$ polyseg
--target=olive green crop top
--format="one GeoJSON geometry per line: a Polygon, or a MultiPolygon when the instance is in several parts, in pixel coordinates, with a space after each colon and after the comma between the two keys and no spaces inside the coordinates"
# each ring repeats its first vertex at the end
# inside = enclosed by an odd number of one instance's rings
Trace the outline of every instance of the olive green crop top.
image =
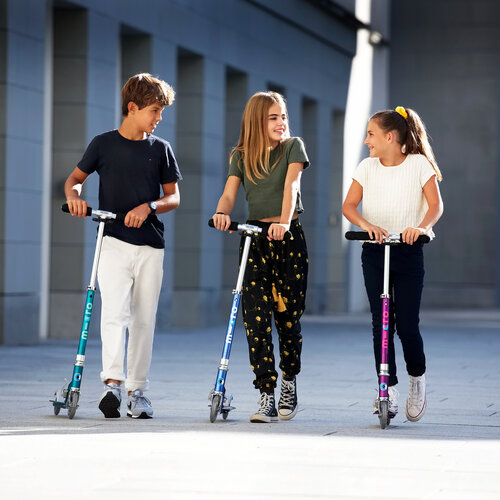
{"type": "MultiPolygon", "coordinates": [[[[285,181],[289,164],[297,162],[302,163],[305,170],[310,164],[302,138],[294,137],[284,141],[270,152],[270,165],[274,164],[282,152],[281,158],[268,175],[262,179],[254,179],[255,183],[249,180],[244,170],[243,162],[239,151],[235,151],[231,159],[228,176],[232,175],[240,178],[245,189],[249,212],[248,220],[258,220],[281,215],[285,181]]],[[[304,212],[299,189],[297,196],[295,210],[298,214],[304,212]]]]}

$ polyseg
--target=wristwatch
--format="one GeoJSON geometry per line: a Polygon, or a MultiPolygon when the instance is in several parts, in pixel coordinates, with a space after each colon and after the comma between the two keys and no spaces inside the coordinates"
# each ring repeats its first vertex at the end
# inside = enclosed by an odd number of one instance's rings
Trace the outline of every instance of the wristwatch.
{"type": "Polygon", "coordinates": [[[152,201],[148,203],[149,207],[151,209],[151,213],[153,216],[156,212],[157,208],[157,203],[154,201],[152,201]]]}

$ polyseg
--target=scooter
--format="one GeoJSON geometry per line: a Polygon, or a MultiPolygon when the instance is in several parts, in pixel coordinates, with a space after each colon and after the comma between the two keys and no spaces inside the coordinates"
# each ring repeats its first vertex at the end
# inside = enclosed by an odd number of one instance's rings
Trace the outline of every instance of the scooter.
{"type": "MultiPolygon", "coordinates": [[[[80,396],[80,389],[85,359],[85,353],[93,305],[94,296],[96,288],[95,284],[104,231],[105,224],[115,221],[123,222],[124,218],[124,214],[115,214],[110,212],[99,210],[93,210],[90,206],[87,209],[87,216],[92,216],[93,220],[99,223],[97,238],[90,281],[88,285],[78,348],[72,376],[71,380],[68,385],[64,384],[61,390],[55,392],[54,399],[49,401],[53,404],[53,410],[55,415],[59,414],[61,409],[67,409],[69,419],[73,419],[77,409],[80,396]]],[[[66,213],[70,213],[68,205],[64,204],[61,210],[66,213]]]]}
{"type": "MultiPolygon", "coordinates": [[[[381,428],[384,429],[388,426],[393,415],[389,412],[389,396],[388,392],[389,372],[389,329],[390,307],[389,278],[390,264],[390,247],[403,243],[402,234],[390,234],[388,238],[384,237],[382,244],[384,245],[384,271],[383,288],[381,296],[382,302],[382,318],[381,341],[381,361],[379,369],[378,404],[378,415],[381,428]]],[[[369,233],[361,231],[348,231],[345,235],[346,239],[351,240],[359,240],[365,242],[379,244],[376,240],[370,239],[369,233]]],[[[426,235],[420,235],[415,243],[428,243],[431,239],[426,235]]]]}
{"type": "MultiPolygon", "coordinates": [[[[210,422],[214,423],[219,413],[222,414],[223,419],[226,420],[230,411],[236,408],[230,405],[233,398],[231,394],[227,393],[225,384],[228,370],[229,359],[238,312],[241,298],[243,281],[252,237],[262,234],[265,231],[260,227],[246,224],[242,224],[232,221],[228,230],[235,231],[241,234],[245,234],[245,239],[237,281],[236,287],[233,291],[233,297],[223,349],[216,380],[214,388],[209,394],[210,422]]],[[[209,226],[214,227],[213,219],[210,219],[209,226]]]]}

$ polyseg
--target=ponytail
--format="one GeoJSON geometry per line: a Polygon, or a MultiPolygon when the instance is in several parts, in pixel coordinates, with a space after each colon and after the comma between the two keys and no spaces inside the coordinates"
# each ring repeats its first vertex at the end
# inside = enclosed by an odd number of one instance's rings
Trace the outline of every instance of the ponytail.
{"type": "Polygon", "coordinates": [[[405,154],[423,154],[432,166],[436,174],[438,180],[442,181],[442,175],[434,156],[428,137],[424,123],[416,112],[409,108],[397,107],[396,110],[388,110],[375,113],[371,118],[376,121],[385,133],[395,130],[398,136],[398,141],[402,146],[402,152],[405,154]]]}

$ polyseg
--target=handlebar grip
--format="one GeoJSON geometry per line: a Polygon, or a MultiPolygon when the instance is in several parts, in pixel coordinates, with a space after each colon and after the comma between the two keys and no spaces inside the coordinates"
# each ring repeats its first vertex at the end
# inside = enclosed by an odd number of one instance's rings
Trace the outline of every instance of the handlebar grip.
{"type": "MultiPolygon", "coordinates": [[[[371,241],[371,239],[368,232],[362,231],[349,231],[345,233],[345,238],[348,240],[371,241]]],[[[430,237],[427,235],[421,235],[417,238],[416,243],[426,244],[430,242],[430,237]]],[[[402,239],[402,235],[400,233],[400,239],[402,239]]]]}
{"type": "MultiPolygon", "coordinates": [[[[70,213],[69,207],[67,203],[64,203],[61,208],[63,212],[68,213],[70,213]]],[[[91,216],[92,214],[92,208],[89,206],[87,206],[87,216],[91,216]]]]}
{"type": "Polygon", "coordinates": [[[349,231],[345,233],[345,238],[348,240],[358,240],[362,241],[371,239],[368,232],[360,231],[349,231]]]}
{"type": "MultiPolygon", "coordinates": [[[[238,231],[238,227],[239,223],[235,221],[232,221],[228,229],[232,231],[238,231]]],[[[213,228],[215,227],[213,219],[211,219],[208,221],[208,225],[213,228]]]]}

